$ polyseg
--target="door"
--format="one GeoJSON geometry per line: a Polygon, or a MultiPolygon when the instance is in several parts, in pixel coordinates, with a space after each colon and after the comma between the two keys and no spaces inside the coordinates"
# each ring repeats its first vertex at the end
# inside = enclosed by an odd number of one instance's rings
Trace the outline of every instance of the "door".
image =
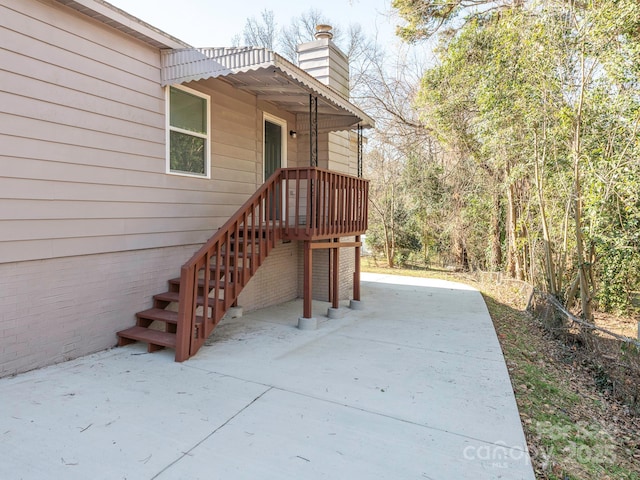
{"type": "Polygon", "coordinates": [[[269,120],[265,119],[264,124],[264,180],[266,181],[278,168],[282,167],[283,147],[283,127],[280,123],[275,123],[269,120]]]}
{"type": "MultiPolygon", "coordinates": [[[[286,139],[285,135],[286,129],[286,122],[275,117],[265,115],[264,124],[264,182],[279,168],[286,167],[286,139]]],[[[283,196],[284,192],[281,192],[281,185],[276,185],[276,189],[275,198],[270,197],[270,202],[275,202],[269,210],[268,217],[271,220],[280,220],[283,203],[283,196]]]]}

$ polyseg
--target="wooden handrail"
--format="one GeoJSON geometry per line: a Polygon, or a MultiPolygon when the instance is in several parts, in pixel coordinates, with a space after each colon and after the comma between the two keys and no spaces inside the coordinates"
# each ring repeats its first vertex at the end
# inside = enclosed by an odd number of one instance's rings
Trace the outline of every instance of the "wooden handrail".
{"type": "Polygon", "coordinates": [[[196,352],[235,301],[244,287],[279,239],[296,240],[311,240],[363,234],[367,227],[368,180],[313,167],[277,169],[269,178],[207,242],[182,266],[181,274],[176,345],[176,361],[186,360],[196,352]]]}

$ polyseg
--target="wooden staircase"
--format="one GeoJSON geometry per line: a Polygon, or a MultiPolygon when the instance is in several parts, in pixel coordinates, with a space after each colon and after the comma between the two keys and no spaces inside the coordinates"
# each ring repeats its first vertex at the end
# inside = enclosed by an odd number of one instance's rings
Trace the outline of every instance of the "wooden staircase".
{"type": "MultiPolygon", "coordinates": [[[[306,244],[318,239],[336,239],[342,236],[361,235],[367,229],[368,181],[351,176],[312,167],[297,167],[277,170],[209,240],[182,266],[180,277],[169,280],[167,291],[154,296],[152,308],[136,313],[136,326],[117,332],[119,346],[135,342],[146,342],[149,353],[166,347],[175,349],[175,360],[181,362],[195,354],[231,307],[235,306],[239,295],[280,239],[287,240],[303,240],[306,244]]],[[[310,305],[311,292],[305,287],[305,305],[310,305]]]]}
{"type": "MultiPolygon", "coordinates": [[[[177,327],[179,320],[180,293],[181,277],[168,280],[168,291],[153,296],[153,307],[136,314],[136,326],[118,332],[118,347],[138,341],[147,343],[149,352],[153,352],[167,347],[175,350],[177,343],[177,327]]],[[[226,255],[222,253],[210,265],[210,278],[206,284],[205,278],[199,278],[197,282],[197,294],[195,302],[198,309],[203,309],[205,304],[205,291],[208,298],[207,303],[210,318],[213,318],[214,327],[218,324],[228,310],[225,300],[225,295],[233,295],[232,305],[257,269],[252,269],[251,265],[254,260],[251,255],[245,255],[239,251],[238,255],[230,255],[228,269],[225,259],[226,255]],[[214,276],[220,280],[215,282],[214,276]],[[240,268],[235,268],[238,262],[240,268]]],[[[258,252],[260,242],[251,241],[243,242],[242,234],[237,241],[233,236],[230,240],[231,251],[247,248],[251,251],[258,252]]],[[[204,328],[204,315],[197,315],[195,321],[197,330],[204,328]]]]}
{"type": "Polygon", "coordinates": [[[176,350],[176,361],[183,361],[195,354],[229,309],[235,305],[239,295],[280,238],[281,226],[280,214],[275,211],[281,208],[281,174],[279,169],[214,235],[182,268],[180,277],[168,280],[168,291],[154,295],[152,308],[136,313],[136,326],[117,332],[118,347],[139,341],[148,344],[148,351],[152,352],[168,347],[176,350]]]}

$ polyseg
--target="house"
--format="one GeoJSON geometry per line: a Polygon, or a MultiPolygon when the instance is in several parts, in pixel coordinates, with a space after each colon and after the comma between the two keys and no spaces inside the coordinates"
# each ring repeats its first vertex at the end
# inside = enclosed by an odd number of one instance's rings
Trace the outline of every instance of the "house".
{"type": "Polygon", "coordinates": [[[361,178],[362,131],[374,122],[349,101],[347,60],[332,42],[330,28],[320,26],[317,40],[299,46],[299,67],[268,50],[257,48],[195,48],[100,0],[2,0],[0,12],[0,377],[55,363],[132,341],[145,341],[151,350],[171,346],[180,362],[192,356],[224,315],[234,306],[251,310],[297,298],[305,298],[299,326],[313,326],[312,298],[331,301],[333,310],[345,299],[359,300],[359,249],[367,224],[367,181],[361,178]]]}

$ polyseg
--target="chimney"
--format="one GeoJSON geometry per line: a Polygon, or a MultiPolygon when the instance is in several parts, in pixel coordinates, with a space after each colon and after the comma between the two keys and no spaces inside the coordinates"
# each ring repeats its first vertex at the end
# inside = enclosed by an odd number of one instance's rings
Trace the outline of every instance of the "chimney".
{"type": "Polygon", "coordinates": [[[349,99],[349,69],[347,56],[336,46],[332,40],[333,36],[331,25],[316,25],[315,40],[299,45],[297,50],[298,54],[298,63],[300,67],[308,73],[340,94],[346,99],[349,99]]]}

